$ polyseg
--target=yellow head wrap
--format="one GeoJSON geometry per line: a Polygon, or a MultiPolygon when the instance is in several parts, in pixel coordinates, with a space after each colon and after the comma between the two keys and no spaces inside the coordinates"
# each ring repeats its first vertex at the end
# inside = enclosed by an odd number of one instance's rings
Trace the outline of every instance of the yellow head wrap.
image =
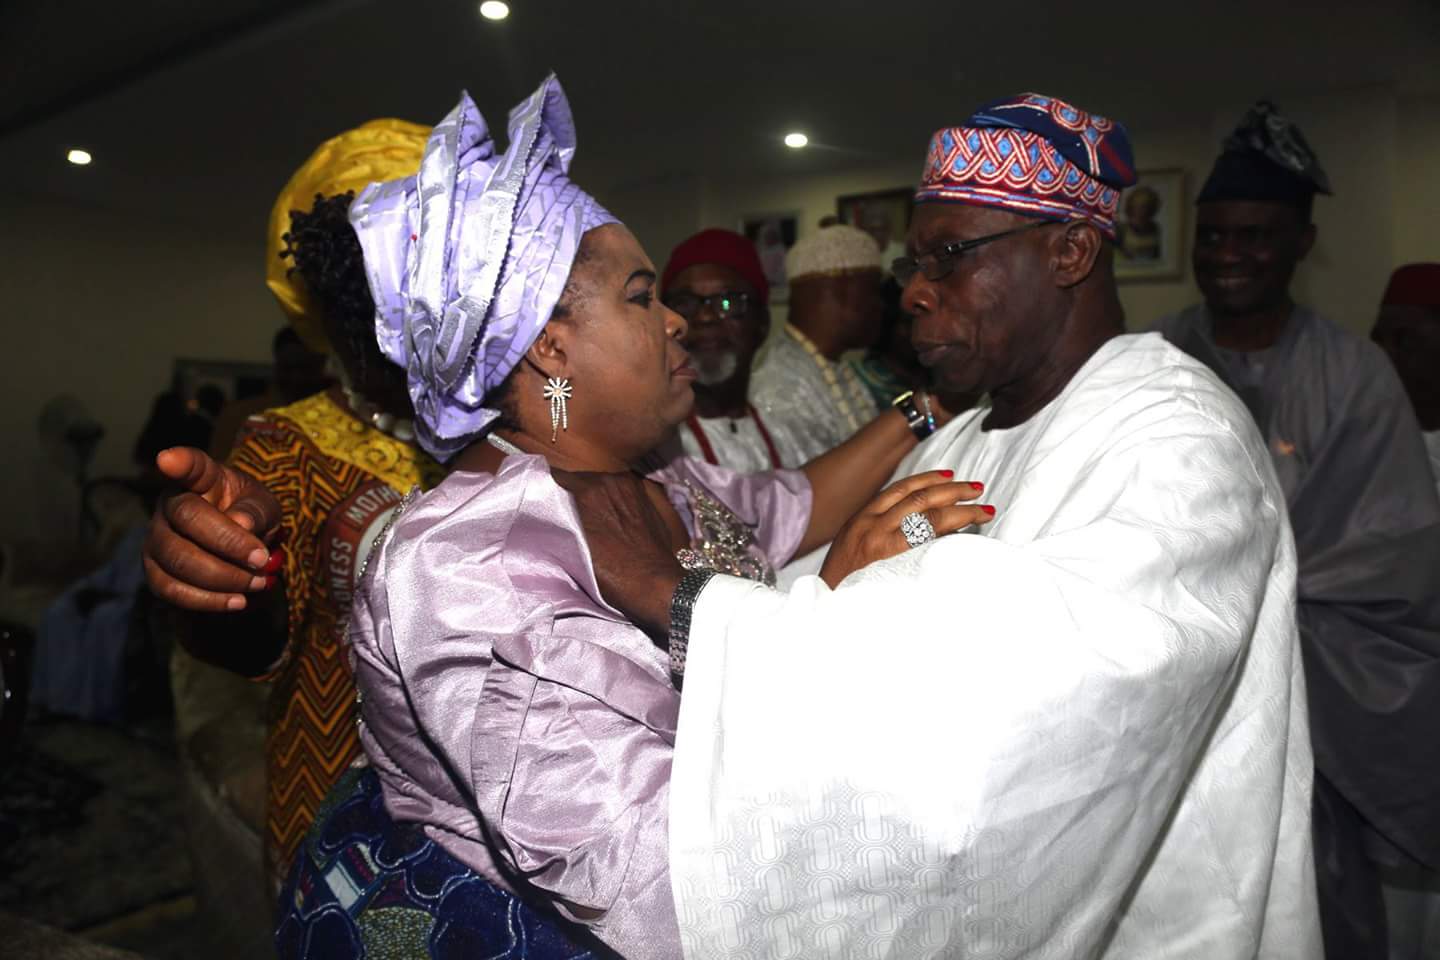
{"type": "Polygon", "coordinates": [[[332,196],[351,191],[357,194],[370,183],[397,179],[417,173],[430,128],[398,119],[376,119],[324,142],[288,181],[272,208],[267,234],[266,271],[267,286],[273,292],[298,335],[313,350],[329,353],[329,345],[323,324],[298,274],[291,273],[292,264],[279,255],[284,246],[283,235],[290,230],[290,212],[311,210],[316,195],[332,196]]]}

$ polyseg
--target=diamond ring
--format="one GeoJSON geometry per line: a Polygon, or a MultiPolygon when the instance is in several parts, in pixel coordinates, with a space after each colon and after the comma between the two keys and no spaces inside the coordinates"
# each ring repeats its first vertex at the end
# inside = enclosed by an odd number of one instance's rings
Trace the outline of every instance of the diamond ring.
{"type": "Polygon", "coordinates": [[[932,524],[923,512],[913,512],[905,515],[902,519],[900,527],[902,534],[912,548],[920,546],[935,539],[936,534],[932,524]]]}

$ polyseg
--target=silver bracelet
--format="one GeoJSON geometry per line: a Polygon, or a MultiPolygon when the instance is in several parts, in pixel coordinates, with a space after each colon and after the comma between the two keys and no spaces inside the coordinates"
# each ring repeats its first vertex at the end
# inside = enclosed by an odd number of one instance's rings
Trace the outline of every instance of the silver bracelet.
{"type": "Polygon", "coordinates": [[[706,569],[688,570],[682,577],[672,595],[670,606],[670,624],[668,634],[668,649],[672,676],[679,678],[684,676],[693,608],[704,588],[715,575],[717,571],[706,569]]]}

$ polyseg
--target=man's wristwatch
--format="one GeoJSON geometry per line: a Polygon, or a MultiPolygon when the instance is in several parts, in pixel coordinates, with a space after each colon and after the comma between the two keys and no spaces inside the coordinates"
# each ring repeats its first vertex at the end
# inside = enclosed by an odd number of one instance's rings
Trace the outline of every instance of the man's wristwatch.
{"type": "Polygon", "coordinates": [[[715,570],[698,569],[686,571],[673,592],[670,604],[670,623],[668,635],[668,650],[672,675],[678,678],[684,675],[686,658],[693,608],[702,590],[716,574],[715,570]]]}
{"type": "Polygon", "coordinates": [[[891,405],[905,417],[908,427],[918,440],[923,440],[936,431],[936,421],[930,403],[928,394],[922,392],[908,391],[894,398],[891,405]]]}

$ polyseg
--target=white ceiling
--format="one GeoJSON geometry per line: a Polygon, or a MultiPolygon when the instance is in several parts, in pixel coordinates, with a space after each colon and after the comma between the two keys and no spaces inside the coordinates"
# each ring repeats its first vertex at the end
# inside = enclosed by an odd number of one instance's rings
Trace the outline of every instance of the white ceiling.
{"type": "Polygon", "coordinates": [[[578,180],[596,189],[683,176],[762,176],[838,170],[896,156],[896,145],[918,146],[936,125],[957,121],[982,100],[1024,90],[1045,90],[1141,127],[1221,103],[1378,84],[1419,91],[1440,91],[1440,4],[1424,0],[1289,3],[1229,0],[1184,5],[1126,0],[1096,5],[1035,0],[1028,4],[750,0],[709,3],[579,0],[510,0],[514,15],[499,25],[479,18],[474,0],[135,0],[121,5],[79,0],[9,0],[0,6],[0,172],[8,189],[171,219],[204,220],[229,235],[258,238],[275,191],[317,142],[365,119],[389,114],[432,123],[449,110],[462,86],[470,90],[493,123],[552,68],[569,91],[579,127],[578,180]],[[799,127],[821,148],[788,152],[778,139],[799,127]],[[82,170],[63,162],[70,146],[89,148],[97,162],[82,170]]]}

